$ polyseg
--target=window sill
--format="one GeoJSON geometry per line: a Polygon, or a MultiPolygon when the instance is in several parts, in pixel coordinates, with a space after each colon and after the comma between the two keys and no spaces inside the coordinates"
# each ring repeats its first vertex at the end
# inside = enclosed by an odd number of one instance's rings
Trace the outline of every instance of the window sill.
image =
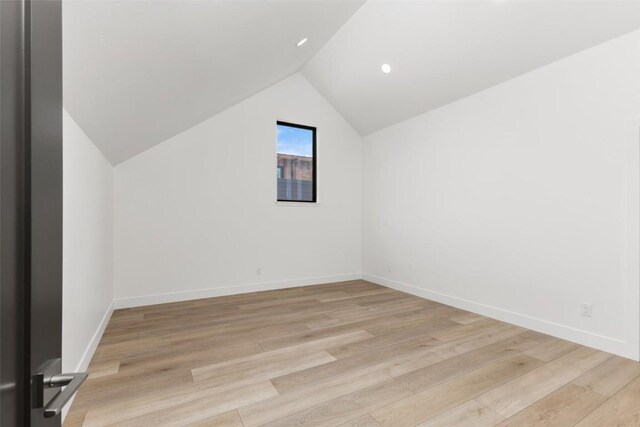
{"type": "Polygon", "coordinates": [[[321,204],[318,202],[291,202],[277,201],[276,200],[275,205],[281,207],[317,207],[321,204]]]}

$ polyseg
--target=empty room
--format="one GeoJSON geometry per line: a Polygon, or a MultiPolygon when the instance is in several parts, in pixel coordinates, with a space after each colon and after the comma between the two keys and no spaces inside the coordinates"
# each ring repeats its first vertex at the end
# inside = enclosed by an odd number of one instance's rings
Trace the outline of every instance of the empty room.
{"type": "Polygon", "coordinates": [[[1,0],[0,7],[0,423],[1,427],[198,426],[256,427],[569,426],[640,426],[640,0],[1,0]]]}

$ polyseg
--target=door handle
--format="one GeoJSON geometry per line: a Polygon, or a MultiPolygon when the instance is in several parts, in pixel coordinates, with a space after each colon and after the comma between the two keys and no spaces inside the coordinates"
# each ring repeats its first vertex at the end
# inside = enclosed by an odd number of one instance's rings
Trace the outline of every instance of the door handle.
{"type": "Polygon", "coordinates": [[[54,417],[58,415],[76,392],[80,386],[87,378],[87,373],[59,373],[61,369],[61,359],[57,359],[49,360],[38,369],[38,373],[34,375],[33,402],[33,408],[44,408],[43,414],[45,418],[54,417]],[[55,388],[66,387],[54,394],[55,388]],[[44,401],[48,398],[48,402],[44,401]]]}
{"type": "Polygon", "coordinates": [[[80,373],[72,373],[58,374],[53,376],[48,379],[48,383],[44,386],[50,388],[65,387],[63,390],[59,391],[49,403],[44,407],[44,417],[47,418],[53,417],[58,415],[71,398],[76,392],[80,386],[87,378],[87,373],[82,372],[80,373]]]}

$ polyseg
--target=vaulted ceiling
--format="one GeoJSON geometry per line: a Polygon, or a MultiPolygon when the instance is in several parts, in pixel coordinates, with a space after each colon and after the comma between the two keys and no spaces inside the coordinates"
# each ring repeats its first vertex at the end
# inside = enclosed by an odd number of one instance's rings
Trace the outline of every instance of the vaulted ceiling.
{"type": "Polygon", "coordinates": [[[350,17],[362,5],[362,1],[320,0],[299,1],[285,0],[248,1],[196,0],[147,1],[131,0],[72,0],[63,2],[64,94],[64,106],[92,140],[113,164],[121,162],[189,128],[297,71],[350,17]],[[304,37],[309,41],[299,49],[296,45],[304,37]]]}
{"type": "Polygon", "coordinates": [[[363,136],[375,131],[479,91],[579,51],[640,28],[640,0],[465,0],[381,1],[325,0],[195,1],[77,0],[64,2],[64,103],[67,110],[114,165],[123,161],[175,135],[292,74],[299,70],[363,136]],[[392,65],[390,74],[380,72],[383,62],[392,65]],[[301,47],[295,46],[303,37],[309,41],[301,47]]]}
{"type": "Polygon", "coordinates": [[[361,134],[365,135],[477,92],[587,48],[640,28],[640,1],[590,0],[455,0],[451,1],[368,1],[336,35],[303,67],[303,74],[361,134]],[[381,72],[382,63],[389,63],[393,70],[388,75],[381,72]]]}

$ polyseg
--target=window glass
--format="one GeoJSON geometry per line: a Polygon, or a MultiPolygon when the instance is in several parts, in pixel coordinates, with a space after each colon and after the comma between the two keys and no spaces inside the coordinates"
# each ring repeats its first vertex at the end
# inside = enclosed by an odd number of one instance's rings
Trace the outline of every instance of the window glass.
{"type": "Polygon", "coordinates": [[[277,200],[295,202],[316,202],[316,128],[289,123],[277,122],[277,200]]]}

